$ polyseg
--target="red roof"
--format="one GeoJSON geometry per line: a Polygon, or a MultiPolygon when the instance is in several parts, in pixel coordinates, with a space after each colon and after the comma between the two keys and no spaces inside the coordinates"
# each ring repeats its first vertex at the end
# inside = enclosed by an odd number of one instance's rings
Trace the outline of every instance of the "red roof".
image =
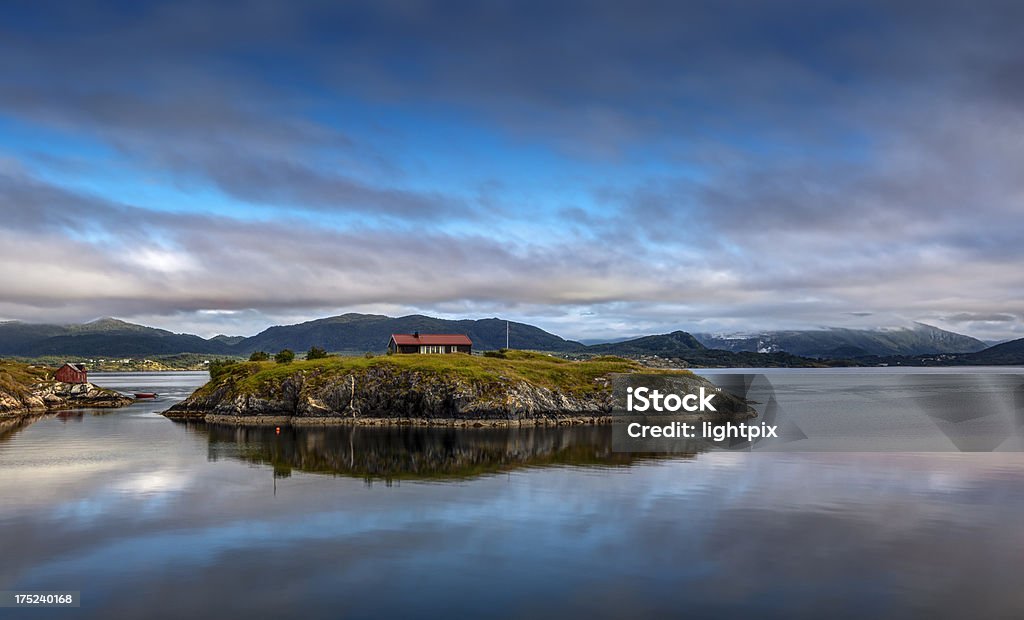
{"type": "Polygon", "coordinates": [[[397,345],[457,345],[472,346],[472,341],[468,336],[461,334],[420,334],[416,335],[408,334],[392,334],[392,338],[397,345]]]}

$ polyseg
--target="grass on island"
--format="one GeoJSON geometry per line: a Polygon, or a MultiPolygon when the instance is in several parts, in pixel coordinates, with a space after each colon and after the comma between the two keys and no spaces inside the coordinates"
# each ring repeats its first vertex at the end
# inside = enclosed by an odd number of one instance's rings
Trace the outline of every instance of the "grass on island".
{"type": "Polygon", "coordinates": [[[239,363],[227,367],[205,387],[209,389],[230,381],[242,392],[253,393],[274,385],[303,370],[321,380],[328,380],[332,377],[387,366],[400,370],[415,371],[462,379],[473,382],[525,381],[535,385],[567,393],[580,394],[607,389],[594,380],[615,373],[649,372],[663,374],[689,374],[689,371],[650,369],[633,360],[610,356],[595,357],[584,361],[572,361],[544,354],[510,349],[486,356],[459,354],[412,354],[365,357],[346,357],[336,356],[309,361],[297,361],[287,364],[278,364],[272,361],[239,363]]]}
{"type": "Polygon", "coordinates": [[[8,360],[0,360],[0,391],[11,395],[28,394],[32,385],[52,379],[52,369],[44,367],[35,366],[8,360]]]}

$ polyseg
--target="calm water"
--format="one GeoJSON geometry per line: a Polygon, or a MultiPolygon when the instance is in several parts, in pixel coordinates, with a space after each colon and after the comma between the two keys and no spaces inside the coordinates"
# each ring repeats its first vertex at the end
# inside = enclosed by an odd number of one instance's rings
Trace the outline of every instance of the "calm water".
{"type": "MultiPolygon", "coordinates": [[[[161,399],[110,412],[44,417],[24,426],[0,430],[0,590],[80,590],[82,609],[0,610],[0,617],[379,617],[383,616],[622,617],[755,614],[759,617],[1024,617],[1024,454],[766,453],[711,451],[656,459],[612,452],[608,429],[475,430],[293,429],[237,429],[171,422],[156,414],[206,379],[200,374],[96,375],[95,382],[124,390],[159,392],[161,399]]],[[[838,373],[771,375],[778,395],[804,402],[803,425],[816,402],[834,417],[869,415],[862,405],[842,404],[851,390],[867,390],[888,380],[870,372],[846,370],[838,373]]]]}

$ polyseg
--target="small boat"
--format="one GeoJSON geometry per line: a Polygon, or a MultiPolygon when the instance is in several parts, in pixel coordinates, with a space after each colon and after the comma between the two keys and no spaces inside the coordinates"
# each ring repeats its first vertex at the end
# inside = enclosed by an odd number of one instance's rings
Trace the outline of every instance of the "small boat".
{"type": "Polygon", "coordinates": [[[156,393],[141,392],[139,393],[134,393],[134,397],[137,399],[150,399],[158,397],[156,393]]]}

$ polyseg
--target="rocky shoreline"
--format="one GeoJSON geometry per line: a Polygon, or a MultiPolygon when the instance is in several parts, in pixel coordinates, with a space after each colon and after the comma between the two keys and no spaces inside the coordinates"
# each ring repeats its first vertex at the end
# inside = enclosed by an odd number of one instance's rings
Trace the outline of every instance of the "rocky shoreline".
{"type": "MultiPolygon", "coordinates": [[[[273,380],[252,381],[243,372],[219,381],[212,381],[163,413],[167,418],[202,421],[213,424],[264,426],[327,426],[331,425],[493,427],[564,426],[610,424],[623,417],[614,397],[616,383],[625,377],[634,382],[639,375],[616,373],[594,378],[588,389],[572,391],[548,387],[522,379],[475,379],[448,373],[404,368],[388,364],[376,365],[328,373],[316,368],[301,368],[273,380]]],[[[724,414],[683,416],[693,420],[745,419],[755,415],[744,402],[723,394],[729,408],[724,414]]],[[[718,389],[706,379],[689,374],[673,376],[690,388],[718,389]]]]}
{"type": "Polygon", "coordinates": [[[32,385],[20,393],[0,391],[0,418],[15,418],[49,412],[83,408],[116,408],[125,406],[135,402],[133,398],[90,383],[78,384],[71,384],[52,381],[47,381],[32,385]]]}
{"type": "Polygon", "coordinates": [[[211,423],[265,425],[333,425],[337,424],[380,425],[411,424],[419,425],[478,426],[594,424],[604,419],[612,409],[611,393],[572,395],[521,382],[512,382],[504,385],[482,384],[425,373],[376,370],[348,375],[323,384],[316,384],[300,373],[288,378],[274,389],[260,394],[236,394],[229,388],[216,390],[210,395],[192,395],[163,414],[172,419],[200,419],[211,423]]]}
{"type": "Polygon", "coordinates": [[[283,426],[304,427],[327,426],[402,426],[484,428],[540,427],[595,425],[611,424],[615,421],[614,416],[581,416],[568,414],[548,416],[528,419],[466,418],[431,418],[367,417],[363,416],[353,417],[323,416],[310,417],[281,415],[277,416],[261,415],[236,415],[206,414],[194,411],[185,413],[168,411],[163,414],[170,419],[201,421],[208,424],[242,426],[283,426]]]}
{"type": "MultiPolygon", "coordinates": [[[[584,417],[568,414],[528,419],[413,418],[375,417],[338,417],[260,416],[205,414],[198,412],[181,413],[168,411],[163,414],[171,420],[198,421],[213,425],[266,427],[273,426],[308,427],[358,426],[397,427],[403,426],[470,428],[510,428],[588,426],[600,426],[625,423],[634,419],[616,415],[608,415],[584,417]]],[[[718,422],[748,419],[755,415],[748,414],[735,416],[693,415],[680,415],[648,418],[652,420],[681,421],[691,423],[706,421],[718,422]]]]}

